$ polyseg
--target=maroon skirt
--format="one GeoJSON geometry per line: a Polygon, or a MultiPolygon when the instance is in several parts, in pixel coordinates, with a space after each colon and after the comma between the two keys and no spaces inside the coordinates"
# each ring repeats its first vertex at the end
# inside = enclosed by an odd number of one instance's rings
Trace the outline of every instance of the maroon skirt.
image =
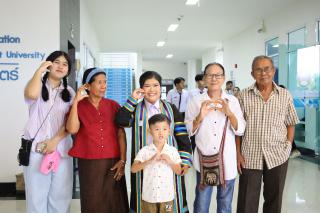
{"type": "Polygon", "coordinates": [[[124,175],[119,181],[114,180],[115,171],[110,170],[115,164],[119,159],[78,159],[79,176],[80,186],[80,191],[81,213],[128,213],[129,209],[127,193],[125,177],[124,175]]]}

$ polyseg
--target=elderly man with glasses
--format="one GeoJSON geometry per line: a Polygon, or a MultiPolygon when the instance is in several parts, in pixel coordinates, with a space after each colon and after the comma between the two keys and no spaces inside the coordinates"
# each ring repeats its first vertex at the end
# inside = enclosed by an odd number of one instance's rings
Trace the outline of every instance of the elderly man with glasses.
{"type": "Polygon", "coordinates": [[[293,100],[288,90],[278,87],[273,81],[275,70],[272,59],[266,56],[258,56],[253,59],[251,74],[256,81],[253,85],[241,91],[239,96],[239,100],[246,122],[246,129],[241,143],[237,139],[237,150],[238,168],[240,175],[237,213],[257,213],[258,211],[261,183],[263,179],[263,191],[264,200],[263,209],[264,213],[281,213],[282,197],[290,152],[294,135],[294,127],[299,121],[293,104],[293,100]]]}

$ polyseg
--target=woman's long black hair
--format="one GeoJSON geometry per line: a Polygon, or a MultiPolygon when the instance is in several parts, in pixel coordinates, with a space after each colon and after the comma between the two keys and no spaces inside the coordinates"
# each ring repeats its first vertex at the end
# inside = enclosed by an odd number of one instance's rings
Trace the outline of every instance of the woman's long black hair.
{"type": "MultiPolygon", "coordinates": [[[[63,79],[63,84],[64,88],[61,93],[60,95],[63,101],[65,102],[69,102],[71,99],[71,95],[67,87],[68,86],[67,77],[70,73],[71,69],[71,61],[67,53],[62,51],[54,51],[47,57],[46,61],[49,61],[54,62],[58,57],[62,56],[67,60],[68,66],[68,73],[63,79]]],[[[49,99],[49,94],[48,90],[46,86],[46,82],[49,74],[49,72],[46,72],[42,79],[42,90],[41,92],[42,98],[45,102],[46,101],[49,99]]]]}

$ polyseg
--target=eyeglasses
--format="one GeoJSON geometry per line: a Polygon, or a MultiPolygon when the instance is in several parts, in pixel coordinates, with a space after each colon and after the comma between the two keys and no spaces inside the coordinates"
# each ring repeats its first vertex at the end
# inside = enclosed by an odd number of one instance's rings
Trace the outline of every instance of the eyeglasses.
{"type": "Polygon", "coordinates": [[[205,76],[209,79],[214,79],[212,78],[218,79],[222,79],[224,75],[225,74],[205,74],[205,76]]]}
{"type": "Polygon", "coordinates": [[[258,74],[262,74],[262,72],[269,73],[273,70],[273,67],[271,67],[267,66],[269,67],[259,68],[255,69],[254,71],[258,74]]]}

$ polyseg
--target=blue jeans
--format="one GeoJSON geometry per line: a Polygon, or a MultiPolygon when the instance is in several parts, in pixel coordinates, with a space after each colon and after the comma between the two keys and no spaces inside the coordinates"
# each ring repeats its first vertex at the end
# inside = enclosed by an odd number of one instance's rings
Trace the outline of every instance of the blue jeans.
{"type": "MultiPolygon", "coordinates": [[[[223,188],[223,186],[218,186],[217,189],[217,213],[231,213],[232,211],[232,202],[234,187],[235,179],[231,179],[233,180],[226,180],[226,188],[223,188]]],[[[194,204],[194,213],[209,213],[209,210],[211,198],[212,194],[213,186],[205,186],[204,190],[199,188],[200,182],[200,174],[201,173],[197,172],[197,182],[196,191],[195,189],[196,194],[194,204]]]]}

